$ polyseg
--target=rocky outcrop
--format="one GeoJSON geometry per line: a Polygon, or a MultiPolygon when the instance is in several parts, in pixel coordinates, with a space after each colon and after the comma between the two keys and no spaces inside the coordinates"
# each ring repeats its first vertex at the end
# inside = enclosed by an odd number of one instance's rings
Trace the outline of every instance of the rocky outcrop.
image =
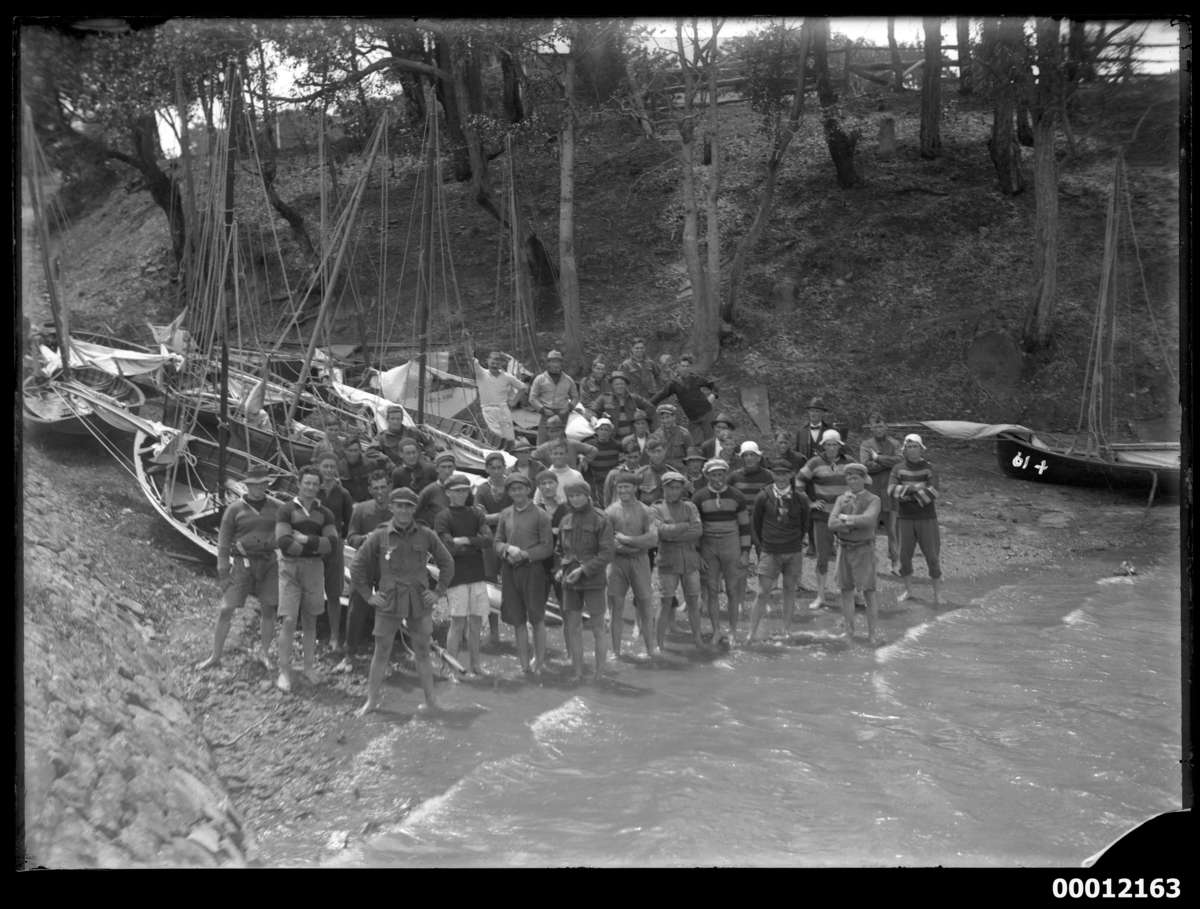
{"type": "Polygon", "coordinates": [[[24,773],[25,850],[27,867],[237,866],[253,860],[254,842],[216,774],[209,747],[172,685],[164,658],[156,651],[154,619],[140,603],[107,587],[103,527],[89,526],[50,506],[51,485],[38,477],[26,477],[24,560],[24,773]]]}

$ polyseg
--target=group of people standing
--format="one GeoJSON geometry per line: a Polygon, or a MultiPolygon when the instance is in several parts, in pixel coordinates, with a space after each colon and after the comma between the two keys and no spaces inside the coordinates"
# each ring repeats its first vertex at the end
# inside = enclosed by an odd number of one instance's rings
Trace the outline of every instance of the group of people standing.
{"type": "MultiPolygon", "coordinates": [[[[225,511],[220,530],[217,570],[225,588],[208,666],[219,662],[233,613],[253,592],[261,603],[262,623],[257,659],[270,669],[268,650],[279,611],[278,688],[292,688],[291,651],[297,620],[303,625],[304,673],[314,679],[316,619],[328,606],[331,649],[349,656],[373,614],[374,646],[363,713],[378,708],[396,633],[405,630],[428,706],[435,706],[430,654],[434,606],[444,599],[452,616],[446,650],[456,659],[466,636],[471,674],[481,673],[479,652],[486,617],[493,645],[499,642],[498,618],[513,628],[521,670],[539,676],[546,664],[546,613],[552,592],[561,614],[573,681],[584,678],[584,627],[591,631],[595,676],[621,654],[626,600],[632,593],[637,630],[649,659],[660,654],[682,596],[693,643],[702,649],[737,642],[743,602],[749,600],[749,641],[758,639],[767,596],[782,581],[784,628],[792,621],[805,556],[816,558],[817,595],[809,608],[841,605],[844,635],[853,635],[856,601],[866,607],[869,640],[876,640],[876,533],[881,527],[888,539],[888,557],[911,597],[912,557],[921,547],[938,601],[941,577],[936,506],[939,483],[919,435],[893,439],[881,414],[872,414],[856,461],[819,397],[809,402],[809,424],[795,433],[781,432],[763,449],[754,438],[736,442],[734,418],[715,410],[716,384],[692,370],[692,357],[680,356],[678,374],[665,381],[639,338],[621,369],[609,373],[601,360],[579,384],[561,372],[561,356],[552,351],[528,393],[540,416],[537,448],[515,438],[509,447],[514,467],[500,450],[487,454],[483,481],[459,472],[452,452],[429,453],[403,424],[403,410],[389,411],[388,426],[365,450],[358,439],[345,443],[341,459],[329,451],[298,473],[298,495],[285,503],[268,496],[266,471],[250,472],[244,497],[225,511]],[[592,413],[595,436],[587,442],[565,437],[566,419],[581,401],[592,413]],[[342,624],[343,542],[354,547],[348,612],[342,624]],[[758,592],[747,595],[747,578],[754,563],[758,592]],[[499,616],[494,608],[489,585],[499,585],[499,616]]],[[[337,670],[353,668],[344,657],[337,670]]]]}

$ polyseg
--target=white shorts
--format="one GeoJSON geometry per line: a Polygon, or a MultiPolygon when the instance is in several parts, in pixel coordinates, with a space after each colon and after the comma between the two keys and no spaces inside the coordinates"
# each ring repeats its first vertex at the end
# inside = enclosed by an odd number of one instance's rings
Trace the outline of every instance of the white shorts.
{"type": "Polygon", "coordinates": [[[480,581],[447,588],[447,599],[449,604],[451,617],[477,616],[482,617],[487,616],[490,611],[490,605],[486,582],[480,581]]]}

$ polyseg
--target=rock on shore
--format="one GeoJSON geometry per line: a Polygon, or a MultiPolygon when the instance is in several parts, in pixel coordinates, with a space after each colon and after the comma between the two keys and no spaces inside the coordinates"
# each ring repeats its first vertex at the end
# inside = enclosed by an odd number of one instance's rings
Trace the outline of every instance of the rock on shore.
{"type": "Polygon", "coordinates": [[[72,522],[71,516],[50,506],[51,485],[38,477],[28,477],[25,487],[24,606],[24,660],[25,846],[27,867],[241,866],[253,858],[254,844],[217,775],[209,747],[169,682],[164,661],[150,641],[157,634],[144,606],[106,586],[105,567],[94,554],[105,527],[72,522]]]}

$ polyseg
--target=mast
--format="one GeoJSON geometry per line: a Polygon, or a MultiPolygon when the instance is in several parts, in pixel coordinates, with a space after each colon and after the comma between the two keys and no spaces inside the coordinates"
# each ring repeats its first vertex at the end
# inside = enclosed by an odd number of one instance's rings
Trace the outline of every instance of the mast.
{"type": "Polygon", "coordinates": [[[43,269],[53,318],[58,337],[61,360],[61,376],[65,380],[70,379],[70,348],[67,324],[62,312],[49,256],[49,236],[44,214],[44,201],[41,190],[40,179],[42,160],[39,146],[34,132],[30,109],[25,104],[23,114],[26,146],[29,152],[26,175],[35,222],[39,236],[43,269]]]}
{"type": "Polygon", "coordinates": [[[434,272],[433,240],[434,224],[433,208],[435,199],[437,124],[432,87],[426,86],[426,109],[429,113],[425,153],[425,185],[422,218],[420,265],[418,270],[417,315],[417,331],[419,347],[418,366],[418,403],[417,424],[423,424],[425,420],[426,370],[428,341],[427,330],[429,311],[432,301],[432,288],[434,272]]]}
{"type": "MultiPolygon", "coordinates": [[[[218,490],[224,490],[229,435],[228,412],[228,378],[229,362],[227,285],[231,283],[229,272],[222,272],[220,287],[220,339],[221,343],[218,440],[218,490]]],[[[232,261],[232,257],[228,256],[233,234],[234,192],[236,156],[236,143],[234,135],[240,113],[240,89],[236,68],[231,64],[227,71],[227,77],[230,88],[230,99],[227,134],[224,227],[227,254],[226,261],[232,261]]]]}

